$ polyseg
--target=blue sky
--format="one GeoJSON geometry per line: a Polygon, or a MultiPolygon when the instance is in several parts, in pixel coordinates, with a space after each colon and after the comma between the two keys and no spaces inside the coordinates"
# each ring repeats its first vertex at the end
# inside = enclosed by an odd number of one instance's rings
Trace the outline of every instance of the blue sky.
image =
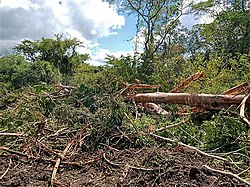
{"type": "Polygon", "coordinates": [[[135,37],[136,33],[136,17],[131,15],[132,16],[125,16],[125,27],[124,25],[121,29],[117,29],[117,33],[118,34],[105,37],[98,39],[98,42],[100,42],[100,47],[103,48],[109,49],[111,52],[122,51],[129,51],[131,50],[133,46],[131,42],[131,40],[135,37]]]}
{"type": "MultiPolygon", "coordinates": [[[[90,64],[97,65],[103,64],[107,54],[117,56],[133,52],[133,47],[132,40],[136,34],[136,17],[132,16],[127,17],[118,13],[116,8],[101,0],[20,0],[0,0],[0,53],[6,50],[10,51],[13,46],[24,39],[38,40],[44,37],[53,38],[53,34],[63,34],[67,37],[75,37],[84,43],[85,47],[78,50],[82,53],[86,53],[90,54],[91,58],[90,64]]],[[[192,17],[181,17],[182,22],[187,26],[191,27],[195,23],[198,23],[192,17]]]]}

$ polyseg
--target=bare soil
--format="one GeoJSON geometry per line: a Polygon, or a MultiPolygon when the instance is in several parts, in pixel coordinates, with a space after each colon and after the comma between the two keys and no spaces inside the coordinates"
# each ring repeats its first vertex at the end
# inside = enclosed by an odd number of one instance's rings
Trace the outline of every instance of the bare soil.
{"type": "MultiPolygon", "coordinates": [[[[156,187],[162,186],[167,187],[193,187],[197,186],[204,187],[215,187],[219,186],[228,187],[246,186],[236,179],[222,174],[212,172],[203,167],[207,165],[212,168],[220,170],[225,170],[237,173],[237,171],[232,171],[228,165],[220,161],[213,160],[203,157],[195,152],[182,147],[178,146],[173,148],[166,148],[156,147],[137,149],[132,148],[120,150],[111,148],[98,150],[90,153],[82,152],[75,154],[67,155],[67,162],[73,162],[82,163],[82,166],[77,166],[65,163],[61,163],[56,176],[60,186],[69,186],[73,187],[86,186],[110,187],[115,186],[119,187],[124,186],[132,186],[145,187],[149,186],[156,187]]],[[[17,186],[26,187],[44,187],[51,186],[51,176],[55,164],[53,161],[37,160],[15,154],[11,154],[4,151],[0,153],[0,176],[4,176],[0,181],[0,186],[17,187],[17,186]],[[9,169],[5,175],[3,175],[9,167],[9,169]]]]}

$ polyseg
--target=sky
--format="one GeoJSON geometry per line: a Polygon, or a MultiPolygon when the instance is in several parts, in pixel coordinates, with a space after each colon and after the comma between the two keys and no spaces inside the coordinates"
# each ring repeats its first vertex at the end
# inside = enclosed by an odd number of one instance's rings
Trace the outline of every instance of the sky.
{"type": "MultiPolygon", "coordinates": [[[[0,0],[0,53],[8,52],[13,46],[19,43],[22,39],[38,40],[43,37],[53,38],[53,34],[63,34],[67,37],[75,37],[84,43],[85,47],[80,49],[80,53],[86,53],[90,54],[91,58],[90,64],[95,65],[100,65],[104,63],[107,54],[117,56],[131,54],[133,50],[133,38],[136,34],[136,18],[132,16],[127,17],[118,13],[116,8],[101,0],[0,0]]],[[[180,19],[188,27],[189,27],[198,22],[191,16],[185,16],[180,19]]]]}

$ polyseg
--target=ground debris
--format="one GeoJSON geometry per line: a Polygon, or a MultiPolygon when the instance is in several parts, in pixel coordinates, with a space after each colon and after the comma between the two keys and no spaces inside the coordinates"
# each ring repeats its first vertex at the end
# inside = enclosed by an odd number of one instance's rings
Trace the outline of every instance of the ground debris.
{"type": "MultiPolygon", "coordinates": [[[[74,162],[82,160],[88,160],[91,158],[97,158],[105,154],[105,160],[103,157],[90,165],[86,165],[79,167],[68,165],[61,165],[58,171],[57,178],[60,182],[62,186],[133,186],[217,186],[245,186],[240,181],[225,175],[208,170],[202,166],[206,164],[214,168],[224,169],[223,161],[215,164],[204,157],[191,150],[181,149],[177,147],[170,148],[152,147],[151,148],[135,149],[134,148],[119,150],[101,149],[94,152],[86,153],[79,153],[70,158],[69,162],[74,162]]],[[[26,157],[5,153],[1,155],[0,164],[1,175],[8,167],[10,158],[12,159],[12,166],[0,182],[0,186],[49,186],[51,178],[51,173],[53,169],[53,164],[47,163],[41,161],[37,162],[26,157]]]]}

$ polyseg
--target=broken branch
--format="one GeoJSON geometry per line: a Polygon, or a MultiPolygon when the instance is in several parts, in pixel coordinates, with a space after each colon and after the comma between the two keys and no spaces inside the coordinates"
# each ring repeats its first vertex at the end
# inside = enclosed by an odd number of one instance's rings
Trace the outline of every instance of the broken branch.
{"type": "Polygon", "coordinates": [[[165,116],[172,115],[170,114],[172,113],[168,112],[159,106],[154,103],[144,103],[143,105],[145,110],[149,112],[150,113],[154,113],[165,116]]]}
{"type": "Polygon", "coordinates": [[[170,93],[174,93],[181,92],[179,91],[185,88],[192,82],[198,79],[204,75],[204,72],[200,71],[192,75],[185,80],[179,85],[170,91],[170,93]]]}
{"type": "Polygon", "coordinates": [[[238,85],[223,92],[222,95],[236,95],[240,94],[245,91],[248,86],[249,86],[248,83],[243,83],[239,85],[238,85]]]}

